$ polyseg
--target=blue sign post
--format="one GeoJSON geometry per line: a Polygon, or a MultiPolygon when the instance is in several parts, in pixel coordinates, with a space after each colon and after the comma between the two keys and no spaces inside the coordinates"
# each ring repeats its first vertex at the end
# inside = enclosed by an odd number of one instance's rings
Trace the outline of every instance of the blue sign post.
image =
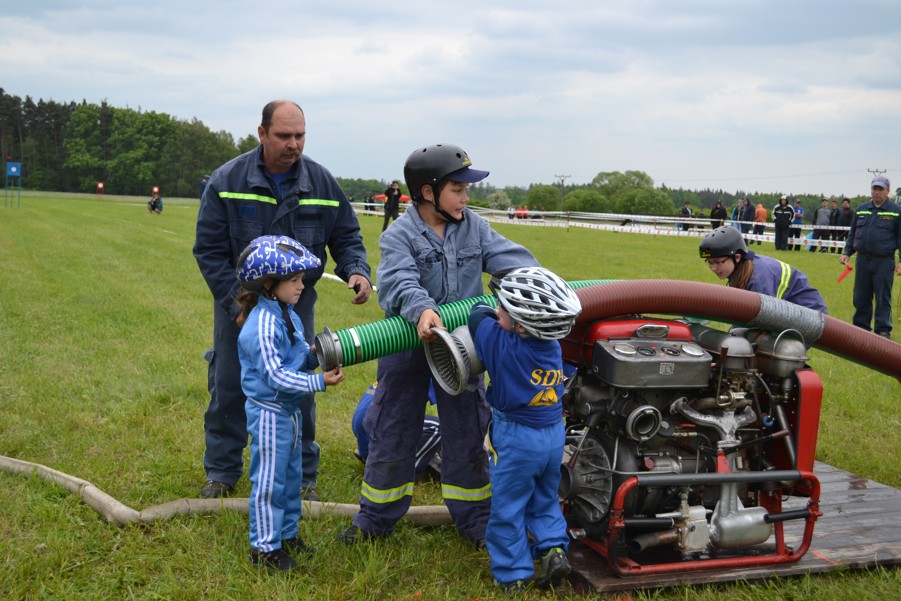
{"type": "Polygon", "coordinates": [[[7,162],[5,186],[4,191],[4,207],[8,206],[12,206],[12,202],[8,200],[9,192],[10,179],[15,177],[15,183],[17,184],[18,200],[17,207],[21,206],[21,162],[7,162]]]}

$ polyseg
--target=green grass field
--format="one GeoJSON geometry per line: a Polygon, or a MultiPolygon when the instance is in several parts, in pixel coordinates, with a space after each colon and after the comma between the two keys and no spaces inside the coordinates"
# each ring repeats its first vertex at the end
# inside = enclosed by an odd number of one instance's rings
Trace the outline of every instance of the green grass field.
{"type": "MultiPolygon", "coordinates": [[[[191,253],[197,201],[167,199],[163,215],[149,216],[143,199],[31,193],[23,195],[21,208],[4,208],[0,214],[0,454],[41,464],[89,481],[135,510],[198,494],[203,481],[203,415],[207,404],[205,351],[211,343],[212,300],[191,253]]],[[[496,599],[486,554],[463,544],[452,527],[422,528],[403,522],[392,539],[348,548],[334,539],[350,519],[335,517],[301,521],[301,536],[318,549],[315,557],[290,576],[262,574],[248,565],[247,515],[231,513],[177,517],[142,527],[118,527],[107,523],[72,494],[40,478],[0,473],[0,599],[496,599]]],[[[824,380],[824,413],[819,434],[818,459],[858,475],[896,487],[901,486],[898,403],[901,389],[894,379],[813,348],[810,363],[824,380]]],[[[497,231],[530,248],[543,264],[569,280],[652,278],[716,281],[697,254],[697,240],[501,224],[497,231]]],[[[634,594],[639,599],[763,600],[768,599],[885,599],[901,597],[901,577],[896,570],[836,573],[789,580],[664,590],[634,594]]],[[[345,383],[318,397],[318,439],[323,449],[319,491],[325,501],[356,503],[363,467],[354,459],[350,417],[358,397],[375,376],[375,361],[348,367],[345,383]]],[[[850,320],[852,282],[835,283],[841,270],[836,256],[798,252],[788,257],[821,291],[834,317],[850,320]]],[[[325,280],[318,286],[317,330],[342,328],[383,318],[375,298],[363,307],[354,306],[343,284],[325,280]]],[[[361,222],[372,265],[377,265],[381,218],[362,216],[361,222]]],[[[414,504],[440,504],[438,487],[429,483],[417,487],[414,504]]],[[[574,591],[528,592],[527,598],[576,599],[574,591]]],[[[247,497],[249,486],[244,478],[236,494],[247,497]]]]}

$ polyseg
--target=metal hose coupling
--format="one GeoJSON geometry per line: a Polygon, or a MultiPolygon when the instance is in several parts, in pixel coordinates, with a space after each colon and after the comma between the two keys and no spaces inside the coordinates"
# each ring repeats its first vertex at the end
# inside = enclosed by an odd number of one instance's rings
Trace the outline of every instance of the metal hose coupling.
{"type": "Polygon", "coordinates": [[[452,395],[459,395],[464,391],[470,378],[483,372],[485,368],[475,351],[468,325],[463,325],[455,329],[450,333],[441,328],[432,328],[432,332],[437,336],[435,340],[424,344],[427,361],[434,379],[443,390],[452,395]]]}

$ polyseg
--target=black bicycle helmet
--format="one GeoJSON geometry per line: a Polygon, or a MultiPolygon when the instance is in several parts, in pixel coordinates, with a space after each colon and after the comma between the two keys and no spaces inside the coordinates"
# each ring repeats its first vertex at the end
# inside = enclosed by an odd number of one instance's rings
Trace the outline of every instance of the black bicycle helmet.
{"type": "Polygon", "coordinates": [[[713,258],[731,256],[738,254],[744,255],[749,251],[740,231],[731,226],[721,226],[706,234],[700,243],[699,252],[701,258],[713,258]]]}
{"type": "Polygon", "coordinates": [[[409,155],[404,166],[404,176],[413,201],[422,201],[421,188],[426,184],[434,186],[445,179],[458,182],[473,183],[483,180],[488,176],[489,172],[470,168],[472,161],[464,150],[457,146],[449,144],[435,144],[418,149],[409,155]]]}

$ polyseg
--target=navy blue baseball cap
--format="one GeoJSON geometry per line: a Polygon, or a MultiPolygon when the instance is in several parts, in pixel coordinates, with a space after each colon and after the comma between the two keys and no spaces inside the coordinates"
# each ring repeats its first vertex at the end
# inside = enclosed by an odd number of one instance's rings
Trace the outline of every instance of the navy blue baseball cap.
{"type": "Polygon", "coordinates": [[[878,176],[873,179],[871,183],[871,187],[880,187],[886,190],[890,190],[890,184],[889,179],[883,176],[878,176]]]}

